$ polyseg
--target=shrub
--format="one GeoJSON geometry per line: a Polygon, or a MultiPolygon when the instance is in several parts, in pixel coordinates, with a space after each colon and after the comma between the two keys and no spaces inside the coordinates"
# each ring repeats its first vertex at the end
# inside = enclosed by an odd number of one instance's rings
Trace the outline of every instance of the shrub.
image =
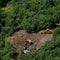
{"type": "Polygon", "coordinates": [[[53,39],[57,39],[55,38],[60,36],[60,28],[56,28],[54,31],[53,35],[53,39]]]}

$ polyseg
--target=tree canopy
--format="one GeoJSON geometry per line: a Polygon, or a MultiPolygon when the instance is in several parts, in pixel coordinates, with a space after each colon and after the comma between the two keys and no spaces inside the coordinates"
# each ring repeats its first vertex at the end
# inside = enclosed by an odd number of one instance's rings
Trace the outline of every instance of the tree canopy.
{"type": "MultiPolygon", "coordinates": [[[[10,43],[6,43],[5,41],[5,37],[10,36],[11,36],[11,35],[14,31],[15,30],[18,28],[22,29],[30,33],[37,32],[41,30],[41,29],[45,29],[49,28],[52,29],[56,27],[56,23],[60,23],[60,0],[0,0],[0,60],[15,60],[14,56],[15,50],[10,43]]],[[[56,28],[54,32],[52,41],[48,42],[43,46],[41,51],[38,52],[34,51],[36,52],[31,52],[31,53],[24,55],[26,54],[19,54],[18,59],[19,60],[60,60],[60,36],[59,38],[60,34],[60,29],[58,28],[56,28]]]]}

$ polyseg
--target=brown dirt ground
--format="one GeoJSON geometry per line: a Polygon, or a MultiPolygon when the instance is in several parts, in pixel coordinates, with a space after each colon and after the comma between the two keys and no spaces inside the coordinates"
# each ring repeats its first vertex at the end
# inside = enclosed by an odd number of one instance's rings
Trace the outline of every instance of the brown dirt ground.
{"type": "Polygon", "coordinates": [[[40,49],[43,44],[47,41],[51,40],[52,38],[52,34],[41,34],[40,32],[36,33],[32,33],[32,34],[27,33],[23,30],[19,30],[21,31],[16,32],[11,36],[10,37],[6,37],[6,41],[10,42],[13,46],[15,49],[16,47],[16,52],[18,52],[19,53],[22,49],[23,51],[24,43],[25,41],[29,39],[30,39],[34,42],[37,42],[37,47],[36,48],[37,50],[40,49]]]}

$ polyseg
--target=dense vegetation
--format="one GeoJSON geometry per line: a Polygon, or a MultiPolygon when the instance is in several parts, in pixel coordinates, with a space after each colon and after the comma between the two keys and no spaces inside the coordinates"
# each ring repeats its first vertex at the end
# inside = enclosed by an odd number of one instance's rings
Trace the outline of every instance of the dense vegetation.
{"type": "Polygon", "coordinates": [[[28,32],[36,32],[42,29],[51,28],[57,27],[55,26],[58,21],[59,23],[60,17],[60,2],[59,4],[60,1],[58,0],[11,0],[7,5],[7,6],[2,8],[2,11],[3,9],[6,16],[5,19],[5,26],[6,30],[11,29],[9,30],[10,32],[10,33],[17,28],[23,29],[27,31],[28,32]]]}
{"type": "MultiPolygon", "coordinates": [[[[26,31],[31,33],[32,32],[36,32],[42,29],[51,28],[55,28],[56,26],[55,24],[60,22],[60,0],[0,0],[0,60],[15,60],[14,56],[15,50],[11,45],[11,44],[5,42],[5,38],[6,36],[10,36],[15,30],[19,28],[19,29],[23,29],[26,30],[26,31]]],[[[60,44],[59,46],[60,40],[59,42],[60,37],[57,36],[60,35],[60,29],[56,29],[55,31],[56,31],[54,34],[53,40],[51,42],[47,42],[42,48],[41,52],[33,52],[29,54],[23,54],[17,58],[19,59],[17,60],[28,60],[26,59],[30,60],[40,60],[38,59],[45,60],[49,59],[52,60],[56,60],[54,59],[59,60],[60,58],[60,54],[59,56],[60,52],[59,53],[60,49],[60,44]],[[27,56],[24,58],[22,57],[27,56]],[[29,59],[28,58],[29,56],[29,59]]]]}

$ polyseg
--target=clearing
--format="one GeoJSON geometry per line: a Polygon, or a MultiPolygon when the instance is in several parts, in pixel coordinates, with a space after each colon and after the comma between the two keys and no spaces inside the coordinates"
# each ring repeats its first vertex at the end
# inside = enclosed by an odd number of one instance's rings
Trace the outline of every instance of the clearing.
{"type": "Polygon", "coordinates": [[[7,38],[5,40],[9,42],[13,45],[14,48],[16,48],[16,52],[19,53],[22,49],[23,51],[24,43],[25,41],[29,39],[30,39],[34,42],[37,42],[37,47],[36,48],[37,50],[40,49],[43,44],[47,41],[51,40],[52,38],[52,34],[41,34],[40,31],[37,33],[33,33],[31,34],[27,33],[23,30],[19,30],[19,31],[13,33],[13,35],[9,37],[5,37],[7,38]]]}

